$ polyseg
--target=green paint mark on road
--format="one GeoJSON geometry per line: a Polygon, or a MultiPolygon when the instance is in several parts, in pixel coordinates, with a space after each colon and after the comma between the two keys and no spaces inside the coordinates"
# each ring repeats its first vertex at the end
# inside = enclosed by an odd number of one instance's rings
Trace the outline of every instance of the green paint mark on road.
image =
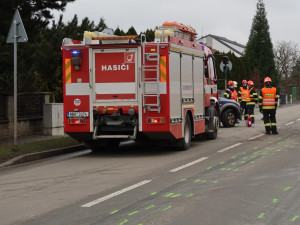
{"type": "Polygon", "coordinates": [[[254,149],[258,149],[258,147],[254,147],[254,149]]]}
{"type": "Polygon", "coordinates": [[[273,204],[274,204],[279,200],[275,198],[274,198],[273,200],[273,204]]]}
{"type": "Polygon", "coordinates": [[[169,193],[165,195],[165,197],[169,197],[173,195],[175,193],[169,193]]]}
{"type": "Polygon", "coordinates": [[[187,179],[182,179],[180,180],[181,182],[186,180],[187,179]]]}
{"type": "Polygon", "coordinates": [[[249,162],[252,164],[256,162],[254,161],[249,162]]]}
{"type": "Polygon", "coordinates": [[[201,181],[201,180],[202,179],[198,179],[193,182],[197,183],[201,181]]]}
{"type": "Polygon", "coordinates": [[[157,192],[152,192],[151,195],[153,195],[157,194],[157,192]]]}
{"type": "Polygon", "coordinates": [[[231,171],[233,169],[231,168],[227,168],[227,171],[231,171]]]}
{"type": "Polygon", "coordinates": [[[236,162],[235,162],[230,165],[236,165],[236,162]]]}
{"type": "Polygon", "coordinates": [[[218,183],[220,181],[215,180],[217,181],[213,181],[213,183],[218,183]]]}
{"type": "Polygon", "coordinates": [[[119,224],[120,225],[122,225],[128,222],[128,220],[126,219],[119,224]]]}
{"type": "Polygon", "coordinates": [[[237,156],[233,156],[232,159],[237,158],[237,156]]]}
{"type": "Polygon", "coordinates": [[[165,211],[173,207],[170,205],[168,206],[167,207],[162,209],[162,211],[165,211]]]}
{"type": "Polygon", "coordinates": [[[225,163],[226,162],[221,162],[218,164],[222,164],[221,165],[225,163]]]}
{"type": "Polygon", "coordinates": [[[140,211],[135,211],[128,214],[130,216],[138,213],[140,211]]]}
{"type": "Polygon", "coordinates": [[[219,170],[223,171],[227,169],[226,168],[222,168],[219,170]]]}
{"type": "Polygon", "coordinates": [[[232,171],[239,171],[239,169],[237,168],[232,171]]]}
{"type": "Polygon", "coordinates": [[[243,164],[247,161],[242,161],[241,164],[243,164]]]}
{"type": "Polygon", "coordinates": [[[286,191],[287,191],[293,188],[291,187],[287,187],[283,190],[286,191]]]}
{"type": "Polygon", "coordinates": [[[150,205],[152,206],[148,206],[147,208],[144,209],[148,210],[155,207],[155,205],[150,205]]]}
{"type": "Polygon", "coordinates": [[[120,210],[115,210],[110,213],[111,215],[116,213],[120,210]]]}
{"type": "Polygon", "coordinates": [[[208,167],[207,170],[211,169],[213,167],[208,167]]]}
{"type": "Polygon", "coordinates": [[[243,159],[247,159],[249,157],[243,157],[243,159]]]}
{"type": "Polygon", "coordinates": [[[185,197],[190,197],[194,195],[195,194],[190,194],[185,197]]]}
{"type": "Polygon", "coordinates": [[[244,155],[247,153],[245,152],[241,153],[244,155]]]}
{"type": "Polygon", "coordinates": [[[183,194],[177,194],[175,195],[170,196],[173,198],[181,196],[183,194]]]}
{"type": "Polygon", "coordinates": [[[201,183],[206,183],[208,181],[206,180],[202,180],[201,183]]]}
{"type": "Polygon", "coordinates": [[[260,219],[264,217],[265,213],[262,213],[256,218],[260,219]]]}
{"type": "Polygon", "coordinates": [[[293,222],[299,217],[297,216],[296,216],[292,218],[291,221],[293,222]]]}
{"type": "Polygon", "coordinates": [[[300,180],[300,176],[299,175],[298,180],[300,180]]]}

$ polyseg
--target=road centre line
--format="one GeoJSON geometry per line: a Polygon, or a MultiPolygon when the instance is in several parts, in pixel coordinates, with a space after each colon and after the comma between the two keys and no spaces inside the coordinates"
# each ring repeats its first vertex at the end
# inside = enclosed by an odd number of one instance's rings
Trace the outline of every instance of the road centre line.
{"type": "Polygon", "coordinates": [[[266,134],[261,134],[259,135],[258,135],[254,137],[247,139],[249,140],[253,140],[257,138],[265,135],[266,134]]]}
{"type": "Polygon", "coordinates": [[[284,125],[287,126],[293,124],[295,122],[291,122],[286,124],[284,125]]]}
{"type": "Polygon", "coordinates": [[[242,144],[243,143],[238,143],[233,145],[218,151],[220,153],[224,152],[228,150],[238,146],[242,144]]]}
{"type": "Polygon", "coordinates": [[[120,190],[110,194],[103,197],[90,202],[83,205],[80,207],[88,208],[95,205],[100,203],[104,201],[119,195],[121,194],[129,191],[136,188],[148,183],[152,181],[153,180],[145,180],[143,181],[133,185],[120,190]]]}
{"type": "Polygon", "coordinates": [[[199,159],[186,164],[171,170],[168,172],[176,172],[180,170],[195,164],[197,163],[205,160],[209,158],[207,157],[203,157],[199,159]]]}

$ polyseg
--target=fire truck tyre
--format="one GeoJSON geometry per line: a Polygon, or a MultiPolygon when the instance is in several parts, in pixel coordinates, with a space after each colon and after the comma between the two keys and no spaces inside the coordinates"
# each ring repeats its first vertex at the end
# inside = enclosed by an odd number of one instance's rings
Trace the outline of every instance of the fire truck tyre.
{"type": "Polygon", "coordinates": [[[224,127],[233,127],[235,124],[236,120],[236,116],[233,109],[229,109],[225,110],[222,114],[222,123],[224,127]]]}
{"type": "Polygon", "coordinates": [[[217,114],[217,110],[215,108],[214,110],[214,131],[210,133],[207,134],[207,138],[211,140],[214,139],[218,138],[217,137],[219,126],[219,119],[217,114]]]}
{"type": "Polygon", "coordinates": [[[191,123],[190,118],[187,114],[186,116],[184,128],[184,136],[183,138],[179,140],[179,146],[180,150],[186,151],[185,150],[189,149],[189,148],[191,144],[192,132],[191,127],[191,123]]]}

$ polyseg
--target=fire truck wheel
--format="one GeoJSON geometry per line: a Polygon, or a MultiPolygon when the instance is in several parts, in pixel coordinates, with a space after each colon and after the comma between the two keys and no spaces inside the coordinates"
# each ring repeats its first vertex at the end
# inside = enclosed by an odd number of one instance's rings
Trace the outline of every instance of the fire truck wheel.
{"type": "Polygon", "coordinates": [[[211,139],[216,139],[217,137],[219,126],[219,119],[217,115],[217,111],[218,110],[214,109],[214,131],[210,133],[207,134],[207,138],[213,140],[211,139]]]}
{"type": "Polygon", "coordinates": [[[106,150],[111,151],[118,151],[120,142],[120,140],[116,139],[108,139],[107,142],[106,150]]]}
{"type": "Polygon", "coordinates": [[[179,146],[180,150],[186,151],[185,150],[189,149],[189,148],[191,144],[192,135],[191,124],[190,118],[187,114],[186,116],[184,128],[184,136],[183,138],[179,140],[179,146]]]}
{"type": "Polygon", "coordinates": [[[86,143],[90,149],[94,152],[109,151],[117,151],[119,148],[120,140],[118,139],[109,139],[105,140],[95,141],[91,141],[87,143],[86,143]]]}

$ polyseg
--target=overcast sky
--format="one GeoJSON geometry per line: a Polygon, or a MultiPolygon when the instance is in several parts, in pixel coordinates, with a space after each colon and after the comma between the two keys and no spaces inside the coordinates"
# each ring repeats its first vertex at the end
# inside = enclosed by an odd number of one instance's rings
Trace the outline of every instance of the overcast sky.
{"type": "MultiPolygon", "coordinates": [[[[162,0],[77,0],[73,3],[69,3],[64,13],[64,22],[70,21],[77,13],[80,22],[85,16],[97,24],[102,16],[109,27],[114,29],[118,26],[126,32],[130,26],[134,26],[138,33],[147,29],[162,25],[164,21],[176,21],[187,25],[191,25],[198,33],[198,38],[202,35],[212,34],[224,37],[245,45],[248,39],[253,19],[256,12],[256,5],[259,0],[162,0]]],[[[300,48],[300,0],[264,0],[267,17],[269,23],[272,42],[275,44],[279,41],[294,41],[300,48]]],[[[61,12],[54,12],[55,18],[57,18],[61,12]]]]}

